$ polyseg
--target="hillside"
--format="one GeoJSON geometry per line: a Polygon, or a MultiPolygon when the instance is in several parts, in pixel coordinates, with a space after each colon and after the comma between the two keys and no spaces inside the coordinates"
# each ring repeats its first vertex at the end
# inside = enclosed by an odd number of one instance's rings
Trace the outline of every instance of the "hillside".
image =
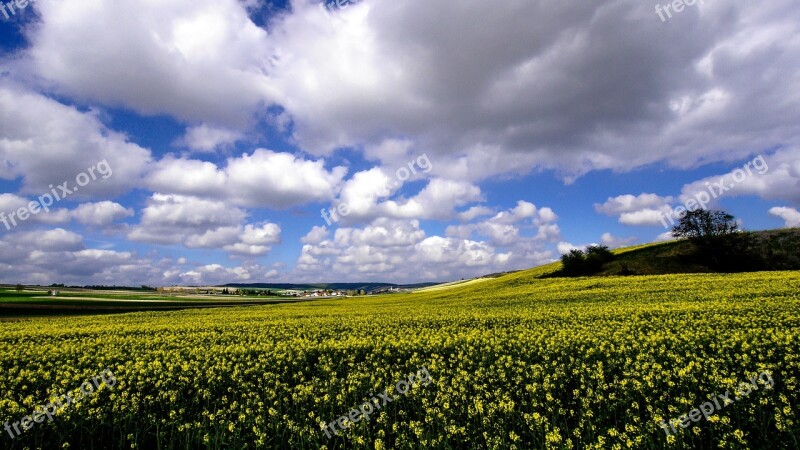
{"type": "Polygon", "coordinates": [[[707,263],[705,258],[696,249],[692,243],[686,240],[649,244],[615,251],[616,259],[605,266],[598,276],[619,275],[653,275],[687,273],[744,272],[757,271],[800,270],[800,229],[784,229],[743,233],[750,238],[748,248],[740,248],[740,255],[746,255],[746,260],[733,270],[721,270],[707,263]]]}
{"type": "MultiPolygon", "coordinates": [[[[592,277],[605,276],[665,275],[672,274],[715,273],[728,272],[716,269],[704,263],[691,243],[685,240],[680,240],[638,245],[614,250],[615,260],[606,264],[601,271],[592,277]]],[[[751,232],[746,233],[755,245],[747,249],[751,256],[749,260],[749,270],[738,270],[734,272],[800,270],[800,229],[781,229],[751,232]]],[[[511,272],[487,275],[478,278],[439,284],[415,290],[420,293],[448,291],[458,287],[465,287],[498,279],[501,284],[507,282],[528,282],[533,279],[564,277],[560,272],[562,266],[560,262],[554,262],[530,269],[511,272]]]]}

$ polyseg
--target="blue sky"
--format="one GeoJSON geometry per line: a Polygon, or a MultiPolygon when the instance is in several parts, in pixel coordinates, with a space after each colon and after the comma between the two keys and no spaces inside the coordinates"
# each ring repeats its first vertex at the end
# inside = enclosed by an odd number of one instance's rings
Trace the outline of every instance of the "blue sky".
{"type": "Polygon", "coordinates": [[[541,265],[576,247],[599,243],[615,247],[670,238],[658,217],[709,191],[706,183],[722,182],[731,189],[707,204],[733,213],[747,230],[800,226],[800,151],[797,144],[800,82],[797,11],[789,0],[713,2],[692,6],[662,21],[651,4],[629,1],[551,3],[514,0],[492,9],[480,2],[364,1],[328,13],[317,2],[266,2],[255,0],[165,0],[155,5],[137,1],[39,0],[0,21],[0,207],[0,269],[0,282],[138,285],[190,285],[252,282],[443,281],[541,265]],[[73,188],[81,175],[90,182],[45,211],[30,205],[67,180],[73,188]],[[347,211],[337,222],[320,217],[322,208],[347,211]]]}

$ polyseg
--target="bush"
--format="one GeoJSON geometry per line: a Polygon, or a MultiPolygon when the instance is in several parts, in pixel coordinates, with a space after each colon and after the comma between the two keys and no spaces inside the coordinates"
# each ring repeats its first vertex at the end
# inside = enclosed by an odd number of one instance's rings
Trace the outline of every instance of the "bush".
{"type": "Polygon", "coordinates": [[[587,247],[586,254],[586,268],[587,274],[594,274],[602,271],[605,264],[613,260],[614,256],[607,246],[595,245],[587,247]]]}
{"type": "Polygon", "coordinates": [[[606,264],[614,259],[614,256],[607,246],[593,245],[588,247],[585,252],[581,250],[574,249],[561,257],[562,267],[561,274],[567,276],[586,276],[595,274],[601,272],[606,264]]]}
{"type": "Polygon", "coordinates": [[[586,259],[583,251],[577,249],[573,249],[569,253],[562,255],[561,259],[562,265],[562,273],[567,276],[579,276],[584,274],[586,270],[586,259]]]}

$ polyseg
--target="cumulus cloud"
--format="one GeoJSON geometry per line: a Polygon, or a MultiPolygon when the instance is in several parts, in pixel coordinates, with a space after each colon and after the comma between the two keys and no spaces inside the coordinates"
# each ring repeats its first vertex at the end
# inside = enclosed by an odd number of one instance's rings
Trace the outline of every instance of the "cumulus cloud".
{"type": "Polygon", "coordinates": [[[719,198],[753,195],[765,199],[783,199],[795,202],[800,202],[800,147],[794,146],[780,150],[771,155],[759,155],[742,166],[723,174],[705,178],[689,184],[682,188],[681,198],[682,202],[695,197],[700,193],[706,192],[715,200],[719,198]]]}
{"type": "Polygon", "coordinates": [[[319,244],[324,240],[329,237],[329,233],[326,227],[322,226],[315,226],[308,234],[301,239],[301,243],[314,245],[319,244]]]}
{"type": "Polygon", "coordinates": [[[15,243],[31,246],[37,250],[50,252],[61,251],[78,251],[84,249],[84,244],[82,236],[72,232],[59,228],[40,232],[28,232],[16,234],[14,238],[15,243]]]}
{"type": "Polygon", "coordinates": [[[221,248],[234,255],[251,256],[263,256],[271,250],[271,245],[279,243],[281,230],[279,226],[271,223],[241,225],[247,215],[244,210],[229,206],[224,202],[179,195],[154,194],[143,211],[140,223],[135,225],[128,234],[128,238],[135,241],[167,245],[181,244],[188,248],[221,248]]]}
{"type": "Polygon", "coordinates": [[[675,216],[672,206],[681,206],[687,209],[695,209],[699,207],[716,208],[722,198],[751,195],[767,199],[786,199],[800,201],[800,154],[795,147],[780,150],[769,156],[759,155],[727,173],[706,177],[683,186],[678,198],[644,193],[637,196],[625,195],[609,198],[604,204],[595,204],[595,211],[609,216],[618,215],[620,224],[642,226],[668,225],[674,222],[675,216]]]}
{"type": "Polygon", "coordinates": [[[427,236],[417,220],[404,220],[381,218],[362,228],[338,228],[332,237],[317,227],[306,237],[302,253],[297,262],[294,275],[300,279],[310,280],[355,279],[376,281],[390,276],[397,281],[440,280],[478,276],[496,272],[525,268],[552,261],[552,253],[542,246],[529,241],[522,242],[506,251],[487,242],[452,236],[427,236]]]}
{"type": "Polygon", "coordinates": [[[494,210],[486,206],[474,206],[458,214],[458,218],[463,222],[470,222],[479,217],[491,215],[494,213],[494,210]]]}
{"type": "Polygon", "coordinates": [[[475,181],[496,174],[545,166],[562,171],[566,177],[605,167],[624,170],[663,160],[680,167],[745,155],[753,148],[766,148],[798,134],[785,128],[786,123],[798,123],[795,109],[797,81],[789,70],[770,72],[768,82],[760,69],[768,60],[781,67],[791,67],[798,50],[788,44],[799,28],[785,19],[796,15],[789,0],[764,4],[732,3],[708,6],[681,16],[681,26],[660,27],[651,6],[623,0],[601,6],[585,3],[543,5],[521,1],[489,12],[481,2],[467,1],[452,5],[433,5],[428,2],[371,2],[338,14],[341,20],[321,20],[315,8],[295,4],[295,12],[274,24],[281,36],[275,45],[292,56],[279,61],[271,75],[295,121],[295,137],[309,149],[324,154],[344,145],[382,146],[386,130],[421,148],[438,148],[439,157],[447,159],[439,176],[475,181]],[[755,51],[752,36],[764,36],[762,51],[755,51]],[[478,16],[482,26],[470,26],[478,16]],[[606,51],[608,45],[616,49],[612,56],[606,51]],[[675,40],[685,43],[676,49],[675,40]]]}
{"type": "MultiPolygon", "coordinates": [[[[227,267],[217,264],[189,264],[186,258],[173,259],[167,258],[153,259],[132,253],[106,249],[87,248],[84,238],[79,234],[59,228],[32,232],[17,232],[0,236],[0,282],[48,285],[55,283],[102,285],[119,285],[122,280],[131,285],[202,285],[227,283],[235,281],[261,280],[275,278],[279,273],[275,264],[267,267],[251,262],[245,262],[239,266],[227,267]]],[[[255,231],[261,241],[266,238],[260,231],[255,231]]]]}
{"type": "MultiPolygon", "coordinates": [[[[18,232],[0,236],[0,279],[5,283],[19,283],[49,285],[53,283],[68,283],[73,284],[92,282],[99,284],[118,284],[119,280],[144,281],[151,269],[148,262],[136,259],[132,253],[86,248],[83,237],[73,232],[59,228],[31,232],[18,232]]],[[[156,275],[151,271],[150,276],[156,275]]]]}
{"type": "Polygon", "coordinates": [[[672,210],[669,204],[674,201],[673,197],[663,197],[655,194],[643,193],[637,196],[631,195],[623,195],[608,198],[606,202],[602,204],[594,204],[595,210],[599,213],[610,216],[618,215],[620,224],[635,226],[653,226],[661,224],[669,217],[672,210]]]}
{"type": "Polygon", "coordinates": [[[500,212],[491,218],[474,224],[450,226],[446,229],[447,236],[465,238],[470,238],[474,233],[488,238],[492,244],[500,246],[507,246],[518,243],[524,239],[531,239],[520,237],[520,223],[527,228],[538,227],[538,232],[535,239],[542,239],[550,241],[557,241],[560,237],[560,228],[554,223],[558,217],[550,208],[538,208],[532,203],[520,200],[515,208],[500,212]]]}
{"type": "Polygon", "coordinates": [[[210,126],[206,124],[196,126],[188,128],[185,135],[178,143],[180,145],[184,145],[197,152],[213,152],[221,148],[227,147],[244,138],[244,134],[238,131],[234,130],[210,126]]]}
{"type": "Polygon", "coordinates": [[[566,254],[573,250],[581,250],[582,248],[574,245],[574,244],[568,242],[562,241],[557,244],[557,251],[562,255],[566,254]]]}
{"type": "Polygon", "coordinates": [[[673,201],[672,197],[663,197],[655,194],[643,193],[637,196],[629,195],[623,195],[615,197],[610,197],[604,204],[595,204],[595,211],[611,216],[641,211],[647,209],[658,208],[673,201]]]}
{"type": "Polygon", "coordinates": [[[105,105],[126,107],[147,115],[167,114],[184,121],[242,127],[248,124],[257,109],[274,97],[273,89],[263,74],[271,64],[271,46],[266,32],[251,21],[243,3],[236,0],[168,0],[144,4],[135,0],[104,2],[77,0],[71,3],[40,1],[33,4],[42,19],[29,36],[32,45],[25,61],[30,71],[49,80],[63,93],[105,105]],[[86,43],[92,43],[92,52],[84,52],[86,43]]]}
{"type": "Polygon", "coordinates": [[[769,210],[769,214],[780,218],[785,221],[785,227],[789,228],[800,227],[800,212],[796,208],[784,207],[774,207],[769,210]]]}
{"type": "Polygon", "coordinates": [[[671,231],[667,231],[665,232],[660,234],[655,238],[655,242],[662,242],[676,240],[677,238],[673,236],[671,231]]]}
{"type": "Polygon", "coordinates": [[[263,267],[257,264],[248,264],[243,266],[231,267],[226,267],[219,264],[207,264],[190,270],[177,273],[172,276],[180,280],[180,284],[185,285],[214,285],[241,282],[251,282],[255,280],[264,280],[272,278],[277,275],[277,271],[263,267]]]}
{"type": "Polygon", "coordinates": [[[133,216],[134,212],[132,208],[127,208],[117,203],[109,201],[103,201],[95,203],[85,203],[80,205],[70,213],[74,220],[81,224],[99,227],[107,226],[118,220],[133,216]]]}
{"type": "Polygon", "coordinates": [[[323,201],[333,199],[348,169],[340,166],[327,171],[322,160],[312,161],[286,153],[279,153],[259,148],[252,153],[228,159],[225,167],[221,169],[213,163],[197,160],[166,158],[158,162],[148,177],[148,186],[159,192],[229,200],[241,206],[278,208],[282,209],[315,201],[323,201]]]}
{"type": "Polygon", "coordinates": [[[0,220],[2,224],[0,231],[8,231],[18,228],[22,228],[36,224],[47,224],[52,225],[69,223],[71,216],[70,212],[65,208],[56,208],[52,207],[49,211],[39,208],[37,213],[30,215],[26,221],[19,220],[18,210],[23,209],[30,211],[31,202],[35,202],[38,200],[25,198],[14,194],[5,193],[0,195],[0,220]],[[12,218],[12,214],[16,215],[12,218]]]}
{"type": "Polygon", "coordinates": [[[91,101],[130,108],[144,114],[168,114],[195,126],[242,131],[268,105],[279,105],[295,141],[314,154],[327,155],[342,147],[365,148],[369,155],[386,152],[388,161],[411,147],[431,149],[441,158],[442,178],[476,181],[499,174],[551,167],[568,179],[594,169],[626,170],[661,161],[680,167],[746,156],[753,149],[796,143],[798,132],[798,81],[791,70],[800,50],[791,44],[800,27],[792,0],[711,4],[682,13],[679,26],[662,27],[650,5],[624,0],[604,4],[516,2],[491,10],[477,0],[438,5],[420,0],[366,2],[330,17],[313,2],[294,1],[290,12],[273,17],[267,30],[257,27],[249,18],[246,4],[232,0],[167,0],[145,6],[133,0],[110,3],[78,0],[69,4],[40,1],[36,6],[42,21],[28,31],[32,47],[21,56],[22,66],[66,94],[91,101]],[[85,42],[94,42],[91,54],[81,51],[85,42]],[[765,66],[777,68],[764,74],[765,66]]]}
{"type": "Polygon", "coordinates": [[[601,244],[607,246],[612,249],[629,246],[639,240],[635,237],[631,237],[623,238],[614,236],[610,233],[606,232],[601,235],[601,244]]]}
{"type": "Polygon", "coordinates": [[[126,137],[105,127],[93,112],[82,112],[39,94],[6,82],[0,82],[0,134],[0,178],[12,180],[22,177],[22,193],[36,195],[46,194],[52,190],[49,186],[69,182],[69,187],[76,187],[76,177],[106,160],[112,175],[105,179],[96,171],[97,178],[74,194],[78,198],[117,195],[138,185],[143,173],[151,159],[150,151],[128,141],[126,137]]]}

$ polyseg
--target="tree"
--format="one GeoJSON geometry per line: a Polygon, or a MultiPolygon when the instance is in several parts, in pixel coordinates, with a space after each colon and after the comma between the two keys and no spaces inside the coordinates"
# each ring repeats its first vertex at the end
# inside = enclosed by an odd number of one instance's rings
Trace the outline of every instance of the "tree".
{"type": "Polygon", "coordinates": [[[714,246],[727,236],[739,232],[739,228],[733,216],[723,211],[710,211],[703,209],[697,209],[697,210],[685,212],[680,219],[678,224],[673,227],[672,236],[678,238],[686,238],[704,247],[710,248],[714,246]]]}
{"type": "Polygon", "coordinates": [[[673,228],[672,236],[686,238],[696,245],[697,255],[701,262],[716,270],[730,272],[736,272],[758,270],[760,263],[760,256],[753,251],[755,242],[751,234],[743,232],[739,228],[734,216],[722,211],[709,211],[702,209],[687,211],[680,219],[679,223],[673,228]]]}
{"type": "Polygon", "coordinates": [[[587,248],[585,253],[586,255],[585,265],[587,274],[594,274],[603,270],[604,265],[614,259],[614,255],[607,246],[601,245],[592,245],[587,248]]]}
{"type": "Polygon", "coordinates": [[[584,251],[578,249],[574,249],[561,257],[562,267],[561,273],[566,276],[590,276],[602,271],[606,263],[610,262],[614,259],[614,255],[607,246],[599,245],[591,245],[584,251]]]}
{"type": "Polygon", "coordinates": [[[561,259],[562,265],[562,272],[568,276],[579,276],[585,274],[586,270],[586,259],[583,251],[578,249],[572,249],[569,253],[562,255],[561,259]]]}
{"type": "Polygon", "coordinates": [[[22,292],[24,290],[24,286],[23,286],[19,284],[15,286],[16,293],[17,292],[22,292]]]}

